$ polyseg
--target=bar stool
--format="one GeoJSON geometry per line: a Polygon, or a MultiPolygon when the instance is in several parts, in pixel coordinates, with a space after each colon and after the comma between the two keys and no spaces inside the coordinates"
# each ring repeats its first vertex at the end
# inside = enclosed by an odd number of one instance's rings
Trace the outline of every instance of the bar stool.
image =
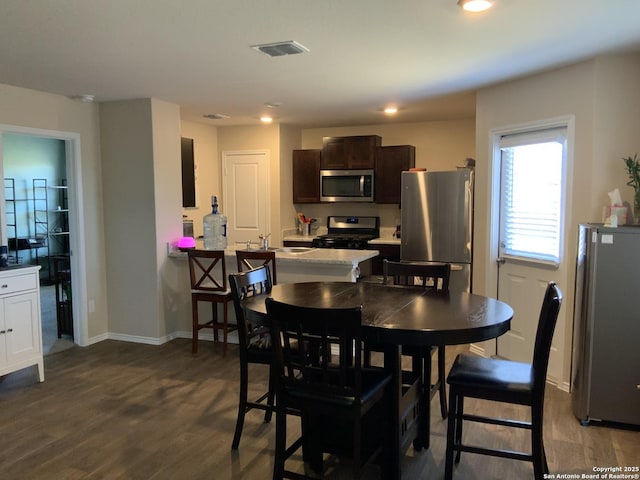
{"type": "Polygon", "coordinates": [[[229,330],[235,330],[235,326],[230,328],[228,324],[228,302],[232,301],[231,291],[228,287],[224,250],[188,250],[192,306],[192,353],[196,355],[198,348],[198,333],[200,329],[209,328],[213,330],[214,343],[218,343],[218,331],[223,330],[223,355],[226,355],[228,335],[229,330]],[[210,302],[212,306],[212,318],[201,324],[199,319],[198,302],[210,302]],[[219,321],[217,307],[222,302],[223,314],[222,322],[219,321]]]}

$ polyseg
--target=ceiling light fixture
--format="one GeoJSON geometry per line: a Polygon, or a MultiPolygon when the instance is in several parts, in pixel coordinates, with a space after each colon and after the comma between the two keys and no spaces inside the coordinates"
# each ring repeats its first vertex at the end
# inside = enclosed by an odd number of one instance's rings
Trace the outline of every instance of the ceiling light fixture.
{"type": "Polygon", "coordinates": [[[493,0],[458,0],[457,4],[462,7],[465,11],[477,13],[475,12],[482,12],[487,10],[493,6],[493,0]]]}

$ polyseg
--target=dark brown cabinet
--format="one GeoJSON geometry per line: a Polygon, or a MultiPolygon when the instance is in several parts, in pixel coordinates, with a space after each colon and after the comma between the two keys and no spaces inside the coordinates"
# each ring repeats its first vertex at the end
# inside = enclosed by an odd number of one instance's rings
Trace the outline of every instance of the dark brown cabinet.
{"type": "Polygon", "coordinates": [[[323,137],[323,143],[321,165],[321,169],[370,169],[375,167],[375,149],[381,145],[381,136],[369,135],[367,136],[333,137],[323,137]]]}
{"type": "Polygon", "coordinates": [[[320,200],[320,189],[319,182],[320,174],[321,150],[317,149],[311,150],[293,150],[293,162],[292,166],[293,176],[293,203],[318,203],[320,200]]]}
{"type": "Polygon", "coordinates": [[[401,145],[397,146],[390,146],[380,147],[376,148],[374,189],[375,203],[386,204],[400,203],[401,199],[401,173],[415,167],[415,147],[410,145],[401,145]]]}

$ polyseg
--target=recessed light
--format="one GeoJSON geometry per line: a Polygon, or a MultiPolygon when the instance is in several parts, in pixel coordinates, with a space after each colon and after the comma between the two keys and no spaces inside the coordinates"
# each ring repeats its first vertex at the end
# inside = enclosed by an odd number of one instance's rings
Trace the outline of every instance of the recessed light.
{"type": "Polygon", "coordinates": [[[462,7],[465,11],[477,13],[478,12],[482,12],[487,10],[493,6],[493,0],[458,0],[457,4],[462,7]]]}

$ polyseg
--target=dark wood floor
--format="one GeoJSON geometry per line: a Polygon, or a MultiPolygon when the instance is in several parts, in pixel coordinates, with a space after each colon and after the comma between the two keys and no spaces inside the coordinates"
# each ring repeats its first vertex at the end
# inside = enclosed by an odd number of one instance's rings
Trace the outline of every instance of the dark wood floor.
{"type": "MultiPolygon", "coordinates": [[[[263,424],[261,412],[248,413],[240,448],[236,453],[230,449],[236,414],[238,386],[238,359],[236,346],[230,346],[226,359],[208,342],[202,342],[197,357],[190,355],[190,340],[178,339],[161,346],[105,341],[86,348],[77,347],[45,357],[45,383],[38,384],[35,369],[30,368],[0,378],[0,477],[8,479],[213,479],[271,479],[275,423],[263,424]]],[[[594,426],[582,427],[571,413],[569,395],[549,386],[545,414],[545,440],[551,473],[592,473],[593,466],[636,466],[640,464],[640,432],[594,426]]],[[[443,479],[446,422],[442,421],[434,398],[431,450],[416,453],[410,448],[403,462],[403,479],[443,479]]],[[[453,475],[459,480],[514,479],[533,478],[531,465],[525,463],[466,454],[453,475]]],[[[526,434],[514,433],[498,427],[470,425],[465,434],[485,444],[497,444],[509,441],[528,449],[526,434]]],[[[339,463],[330,461],[325,478],[346,478],[339,463]]],[[[515,408],[489,404],[494,411],[523,413],[515,408]]],[[[378,469],[373,466],[366,474],[367,479],[381,478],[378,469]]],[[[263,382],[266,378],[264,368],[251,371],[263,382]]],[[[448,348],[449,361],[461,349],[448,348]]],[[[303,472],[302,462],[297,458],[297,469],[303,472]]]]}

